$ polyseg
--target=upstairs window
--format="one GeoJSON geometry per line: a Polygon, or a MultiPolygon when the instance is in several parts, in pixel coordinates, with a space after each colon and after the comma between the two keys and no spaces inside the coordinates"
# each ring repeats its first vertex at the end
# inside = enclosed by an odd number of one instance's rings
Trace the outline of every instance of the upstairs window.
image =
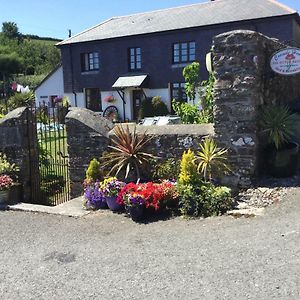
{"type": "Polygon", "coordinates": [[[136,47],[134,48],[129,48],[129,69],[130,71],[141,70],[142,66],[141,53],[141,49],[140,47],[136,47]]]}
{"type": "Polygon", "coordinates": [[[181,63],[186,63],[195,61],[196,57],[196,44],[193,40],[192,42],[188,42],[178,43],[173,44],[173,62],[174,64],[181,63]]]}
{"type": "Polygon", "coordinates": [[[81,54],[81,68],[82,72],[95,71],[99,70],[99,53],[97,52],[93,52],[91,53],[85,53],[81,54]]]}
{"type": "Polygon", "coordinates": [[[187,102],[187,95],[185,89],[185,83],[172,83],[171,86],[171,97],[172,101],[174,99],[179,102],[187,102]]]}

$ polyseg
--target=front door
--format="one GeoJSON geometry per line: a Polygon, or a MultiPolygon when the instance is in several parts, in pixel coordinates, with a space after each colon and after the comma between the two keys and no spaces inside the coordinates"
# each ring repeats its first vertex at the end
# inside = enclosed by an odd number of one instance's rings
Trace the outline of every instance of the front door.
{"type": "Polygon", "coordinates": [[[143,94],[141,90],[133,90],[133,120],[138,120],[139,116],[139,112],[141,107],[141,103],[143,98],[143,94]]]}

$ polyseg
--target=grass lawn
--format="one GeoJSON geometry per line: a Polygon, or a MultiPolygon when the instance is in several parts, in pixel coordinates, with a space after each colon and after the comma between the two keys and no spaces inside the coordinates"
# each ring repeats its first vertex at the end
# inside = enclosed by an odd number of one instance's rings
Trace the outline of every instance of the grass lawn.
{"type": "Polygon", "coordinates": [[[69,184],[68,161],[66,130],[64,129],[54,131],[42,130],[38,132],[38,137],[40,148],[40,163],[41,185],[41,189],[50,205],[55,205],[61,202],[64,202],[64,199],[68,197],[69,189],[69,184]]]}

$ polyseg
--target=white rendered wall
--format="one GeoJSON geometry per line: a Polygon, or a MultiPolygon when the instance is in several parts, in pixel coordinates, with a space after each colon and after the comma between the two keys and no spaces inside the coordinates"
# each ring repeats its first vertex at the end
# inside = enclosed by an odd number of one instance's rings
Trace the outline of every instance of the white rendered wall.
{"type": "MultiPolygon", "coordinates": [[[[85,99],[84,93],[76,93],[77,104],[77,108],[78,107],[86,108],[85,99]]],[[[69,99],[71,106],[75,107],[76,106],[75,99],[75,95],[72,93],[65,93],[65,97],[66,95],[69,99]]]]}
{"type": "Polygon", "coordinates": [[[144,89],[144,91],[147,97],[151,97],[160,96],[162,100],[167,106],[169,111],[171,111],[171,105],[170,98],[169,89],[144,89]]]}
{"type": "Polygon", "coordinates": [[[45,102],[49,101],[51,96],[64,96],[63,75],[62,67],[59,67],[56,71],[39,86],[35,91],[35,95],[37,104],[40,102],[45,102]]]}

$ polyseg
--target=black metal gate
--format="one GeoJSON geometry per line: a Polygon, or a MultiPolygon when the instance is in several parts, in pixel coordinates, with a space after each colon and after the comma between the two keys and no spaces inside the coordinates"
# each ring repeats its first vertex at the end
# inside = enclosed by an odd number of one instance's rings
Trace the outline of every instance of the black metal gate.
{"type": "Polygon", "coordinates": [[[66,202],[70,200],[69,163],[67,149],[67,140],[65,124],[65,116],[67,112],[67,108],[63,106],[50,107],[42,103],[41,105],[30,108],[28,112],[27,124],[28,128],[28,144],[30,156],[30,176],[31,202],[44,205],[54,206],[66,202]]]}

